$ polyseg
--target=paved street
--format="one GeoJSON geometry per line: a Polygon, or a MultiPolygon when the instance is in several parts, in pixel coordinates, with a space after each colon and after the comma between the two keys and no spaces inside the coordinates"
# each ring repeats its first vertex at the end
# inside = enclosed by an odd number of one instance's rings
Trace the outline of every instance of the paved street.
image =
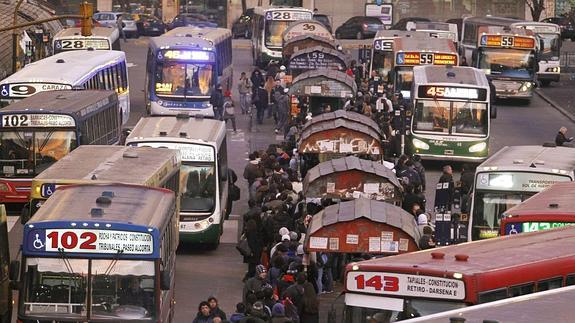
{"type": "MultiPolygon", "coordinates": [[[[231,123],[228,127],[228,155],[230,167],[237,172],[242,193],[242,199],[235,203],[230,221],[226,222],[222,243],[216,251],[209,251],[191,247],[179,249],[177,262],[176,283],[176,311],[175,322],[191,322],[197,311],[197,304],[212,295],[219,299],[221,308],[227,313],[232,313],[237,302],[241,300],[241,293],[243,285],[241,281],[246,267],[235,248],[238,235],[239,217],[247,208],[247,184],[241,176],[249,150],[266,148],[268,144],[276,141],[276,137],[268,120],[263,126],[255,126],[250,132],[248,116],[237,114],[238,134],[231,133],[231,123]]],[[[529,105],[511,101],[498,104],[498,118],[493,120],[492,137],[490,144],[490,153],[494,152],[506,145],[537,145],[546,142],[553,141],[555,134],[560,126],[565,126],[571,131],[575,131],[575,124],[536,94],[529,105]]],[[[143,92],[147,38],[143,38],[122,43],[130,64],[129,72],[132,113],[128,123],[132,127],[145,112],[143,92]]],[[[248,40],[236,40],[234,44],[234,78],[237,79],[242,71],[251,72],[251,59],[248,40]]],[[[21,225],[17,221],[10,234],[12,257],[15,257],[22,232],[21,225]]],[[[429,165],[427,180],[430,188],[438,180],[440,163],[429,165]]],[[[571,89],[554,85],[552,89],[569,97],[571,89]]],[[[325,300],[322,306],[323,311],[321,322],[325,320],[325,310],[329,305],[325,300]]],[[[434,191],[427,191],[428,202],[432,204],[434,191]]],[[[552,93],[553,98],[559,96],[552,93]]]]}

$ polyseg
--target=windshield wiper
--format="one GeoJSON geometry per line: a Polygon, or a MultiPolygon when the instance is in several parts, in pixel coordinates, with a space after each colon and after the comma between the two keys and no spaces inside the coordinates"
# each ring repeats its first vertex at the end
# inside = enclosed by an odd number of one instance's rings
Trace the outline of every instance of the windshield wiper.
{"type": "Polygon", "coordinates": [[[106,269],[104,273],[104,276],[108,276],[115,267],[118,261],[122,253],[123,255],[123,250],[117,250],[117,252],[115,256],[110,263],[106,269]]]}
{"type": "Polygon", "coordinates": [[[73,275],[75,273],[67,256],[66,256],[64,248],[58,248],[58,251],[65,266],[68,273],[73,275]]]}

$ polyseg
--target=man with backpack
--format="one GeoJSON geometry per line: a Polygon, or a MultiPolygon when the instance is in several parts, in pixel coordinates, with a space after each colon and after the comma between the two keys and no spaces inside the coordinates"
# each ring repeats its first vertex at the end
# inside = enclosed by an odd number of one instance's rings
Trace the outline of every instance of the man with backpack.
{"type": "Polygon", "coordinates": [[[223,90],[221,84],[217,84],[215,87],[214,91],[212,93],[209,101],[212,106],[214,111],[214,115],[215,119],[221,120],[223,119],[223,115],[224,97],[223,90]]]}

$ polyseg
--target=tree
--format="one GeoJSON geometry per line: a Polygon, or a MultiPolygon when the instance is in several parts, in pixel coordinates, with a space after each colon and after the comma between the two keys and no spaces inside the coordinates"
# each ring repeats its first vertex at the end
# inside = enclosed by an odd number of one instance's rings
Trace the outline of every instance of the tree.
{"type": "Polygon", "coordinates": [[[542,13],[545,9],[545,0],[525,0],[526,5],[529,7],[533,21],[539,21],[542,13]]]}

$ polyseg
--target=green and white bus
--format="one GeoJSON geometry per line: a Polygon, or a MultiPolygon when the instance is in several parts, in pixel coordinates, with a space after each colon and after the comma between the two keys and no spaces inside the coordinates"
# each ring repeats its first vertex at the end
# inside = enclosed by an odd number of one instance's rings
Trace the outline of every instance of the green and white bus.
{"type": "Polygon", "coordinates": [[[308,19],[312,19],[313,13],[311,10],[297,7],[273,7],[269,8],[257,7],[254,10],[254,15],[252,25],[253,30],[252,35],[252,50],[254,66],[264,67],[272,61],[280,61],[282,58],[282,33],[289,25],[293,21],[308,19]]]}
{"type": "Polygon", "coordinates": [[[146,146],[151,147],[176,149],[180,151],[182,163],[180,171],[180,182],[181,202],[179,232],[181,242],[207,244],[215,249],[219,244],[225,218],[229,215],[232,205],[231,200],[228,195],[228,178],[226,132],[225,123],[218,120],[199,118],[191,118],[185,114],[175,117],[142,117],[126,140],[126,145],[139,147],[146,146]]]}
{"type": "Polygon", "coordinates": [[[464,161],[482,161],[487,158],[490,124],[490,90],[487,78],[482,70],[469,67],[428,65],[413,67],[413,74],[414,78],[412,92],[414,107],[409,136],[409,143],[412,152],[420,155],[425,159],[453,160],[464,161]]]}

